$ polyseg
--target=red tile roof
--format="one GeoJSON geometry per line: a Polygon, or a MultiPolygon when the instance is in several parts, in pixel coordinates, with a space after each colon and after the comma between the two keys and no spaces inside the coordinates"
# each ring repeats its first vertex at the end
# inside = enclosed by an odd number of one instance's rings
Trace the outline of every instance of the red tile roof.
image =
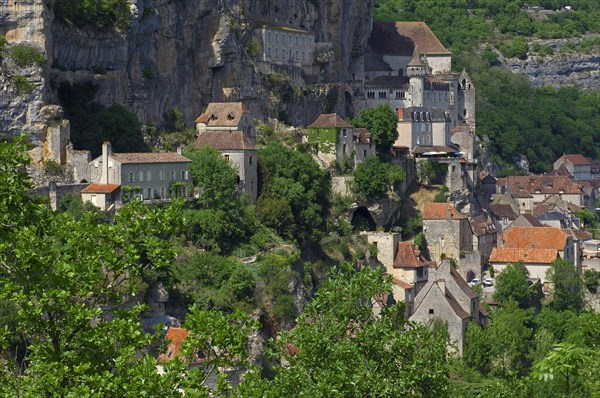
{"type": "Polygon", "coordinates": [[[591,160],[580,154],[566,154],[560,157],[560,159],[566,160],[570,161],[573,165],[592,165],[593,163],[591,160]]]}
{"type": "Polygon", "coordinates": [[[255,150],[256,148],[247,138],[244,132],[237,130],[235,131],[207,131],[199,135],[195,143],[195,147],[199,149],[206,146],[209,146],[219,150],[255,150]]]}
{"type": "Polygon", "coordinates": [[[494,234],[497,232],[493,222],[485,215],[483,214],[470,219],[471,229],[476,236],[480,236],[488,234],[494,234]]]}
{"type": "Polygon", "coordinates": [[[506,186],[510,192],[514,194],[523,190],[527,191],[531,194],[535,193],[552,194],[570,194],[577,194],[581,192],[581,185],[572,181],[570,178],[563,176],[538,175],[536,176],[511,176],[506,178],[498,179],[498,186],[506,186]]]}
{"type": "Polygon", "coordinates": [[[456,210],[451,204],[447,203],[425,203],[424,206],[423,216],[423,220],[443,220],[447,219],[448,215],[448,211],[450,211],[451,219],[456,220],[467,219],[467,217],[456,210]]]}
{"type": "Polygon", "coordinates": [[[120,188],[120,184],[116,184],[112,183],[106,184],[92,183],[81,191],[83,193],[99,193],[108,194],[113,192],[119,189],[120,188]]]}
{"type": "Polygon", "coordinates": [[[506,217],[510,220],[515,220],[518,216],[513,209],[511,205],[507,204],[490,204],[490,211],[498,218],[502,218],[506,217]]]}
{"type": "Polygon", "coordinates": [[[368,44],[375,51],[383,54],[394,55],[413,56],[414,46],[418,45],[420,53],[426,55],[451,55],[451,51],[447,50],[424,22],[401,22],[391,23],[384,22],[380,23],[373,23],[371,35],[368,44]]]}
{"type": "Polygon", "coordinates": [[[238,126],[243,115],[250,112],[246,106],[241,102],[210,102],[205,112],[196,119],[196,123],[203,123],[207,124],[207,127],[234,127],[238,126]]]}
{"type": "Polygon", "coordinates": [[[568,235],[562,229],[553,227],[536,227],[516,226],[509,229],[502,234],[499,239],[500,242],[505,241],[500,246],[512,248],[529,248],[562,250],[565,248],[568,235]]]}
{"type": "Polygon", "coordinates": [[[113,160],[122,164],[132,164],[155,163],[178,163],[191,162],[191,160],[175,152],[159,152],[157,153],[114,153],[110,156],[113,160]]]}
{"type": "Polygon", "coordinates": [[[177,356],[178,356],[184,340],[189,336],[189,332],[182,328],[176,328],[172,327],[168,329],[165,339],[170,340],[166,352],[158,357],[158,361],[161,362],[169,361],[177,356]]]}
{"type": "Polygon", "coordinates": [[[393,283],[398,286],[406,290],[413,289],[414,287],[413,285],[406,282],[395,277],[393,277],[392,280],[393,283]]]}
{"type": "Polygon", "coordinates": [[[550,264],[559,256],[558,249],[519,248],[497,247],[492,250],[489,261],[492,263],[513,263],[521,261],[526,264],[528,263],[543,264],[550,264]]]}
{"type": "Polygon", "coordinates": [[[331,114],[321,114],[312,124],[307,127],[310,128],[327,128],[331,127],[340,128],[353,128],[353,126],[351,125],[335,113],[331,114]]]}
{"type": "Polygon", "coordinates": [[[397,248],[397,252],[394,260],[393,267],[396,268],[414,268],[426,266],[430,266],[432,263],[432,261],[425,260],[422,256],[419,250],[409,241],[402,242],[398,242],[397,248]]]}

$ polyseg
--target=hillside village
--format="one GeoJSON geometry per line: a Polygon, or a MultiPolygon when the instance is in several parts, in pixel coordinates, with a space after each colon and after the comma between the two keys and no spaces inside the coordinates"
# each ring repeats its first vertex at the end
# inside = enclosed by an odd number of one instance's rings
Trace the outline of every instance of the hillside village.
{"type": "MultiPolygon", "coordinates": [[[[363,110],[382,105],[391,107],[397,118],[397,139],[382,153],[370,130],[356,127],[336,113],[319,115],[297,139],[297,144],[305,146],[322,168],[333,171],[332,190],[341,195],[352,195],[352,171],[369,158],[380,156],[406,172],[402,185],[396,188],[398,199],[386,202],[384,214],[371,214],[378,201],[368,200],[356,203],[344,213],[350,223],[359,216],[369,222],[355,229],[359,237],[377,248],[377,259],[393,280],[393,295],[388,299],[406,304],[405,319],[430,324],[435,318],[447,322],[452,348],[462,355],[468,322],[485,324],[488,318],[484,303],[493,303],[494,277],[509,264],[523,262],[529,274],[530,282],[548,295],[553,289],[546,273],[557,258],[566,259],[581,275],[587,270],[600,271],[600,244],[578,215],[585,211],[595,212],[600,186],[600,163],[578,154],[566,154],[554,161],[554,170],[548,174],[496,178],[486,169],[484,148],[476,137],[475,88],[466,72],[451,73],[451,54],[423,22],[375,23],[363,62],[355,65],[349,82],[363,110]],[[447,189],[444,203],[417,203],[422,219],[423,240],[418,245],[399,232],[390,232],[390,215],[399,213],[399,206],[410,187],[426,182],[417,171],[426,164],[443,165],[440,180],[447,189]],[[335,171],[335,165],[346,165],[345,172],[335,171]]],[[[60,164],[68,164],[77,184],[58,184],[53,182],[37,191],[49,194],[52,208],[56,208],[62,195],[76,193],[102,210],[114,215],[123,203],[138,198],[144,203],[155,203],[179,197],[192,198],[195,194],[189,167],[191,161],[181,152],[113,153],[110,142],[103,143],[101,156],[91,160],[89,153],[74,150],[69,143],[68,126],[50,131],[51,153],[60,164]]],[[[212,147],[237,170],[237,191],[256,203],[259,191],[257,131],[251,110],[242,102],[211,102],[195,121],[195,148],[212,147]]],[[[260,64],[267,74],[283,70],[299,79],[309,73],[315,45],[313,36],[300,29],[265,24],[255,30],[264,44],[260,64]]]]}

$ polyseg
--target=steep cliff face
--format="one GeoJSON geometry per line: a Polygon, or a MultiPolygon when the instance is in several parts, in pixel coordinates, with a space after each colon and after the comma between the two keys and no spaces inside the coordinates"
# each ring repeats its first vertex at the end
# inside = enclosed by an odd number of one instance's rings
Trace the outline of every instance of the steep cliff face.
{"type": "Polygon", "coordinates": [[[349,98],[345,95],[344,82],[352,58],[361,54],[370,33],[373,0],[271,0],[135,0],[131,1],[132,18],[130,26],[125,32],[92,30],[76,27],[54,18],[51,0],[26,0],[18,2],[20,6],[0,5],[0,34],[5,34],[10,43],[29,42],[44,50],[49,60],[45,69],[26,71],[36,87],[25,95],[19,95],[6,83],[9,78],[3,75],[0,102],[0,131],[15,132],[23,128],[33,129],[39,109],[45,104],[58,103],[57,92],[61,84],[92,83],[99,88],[94,101],[107,105],[119,102],[136,113],[143,123],[158,124],[163,122],[165,113],[175,108],[183,112],[187,123],[191,124],[208,102],[218,100],[244,100],[257,117],[277,116],[278,111],[285,111],[292,123],[306,124],[326,107],[344,112],[349,98]],[[318,42],[328,42],[334,53],[331,62],[324,63],[316,83],[334,83],[309,90],[305,95],[275,98],[265,89],[264,78],[257,70],[244,48],[250,37],[252,24],[257,21],[294,24],[314,32],[318,42]]]}
{"type": "MultiPolygon", "coordinates": [[[[600,90],[600,55],[597,50],[587,54],[577,53],[578,44],[584,39],[578,38],[569,40],[564,39],[536,41],[539,45],[551,47],[555,53],[549,56],[531,56],[526,60],[511,59],[506,61],[506,66],[515,73],[521,73],[526,75],[535,86],[551,86],[557,88],[566,85],[574,85],[583,89],[589,89],[600,90]],[[566,51],[565,47],[574,44],[576,48],[571,51],[566,51]]],[[[589,36],[593,38],[598,36],[589,36]]]]}

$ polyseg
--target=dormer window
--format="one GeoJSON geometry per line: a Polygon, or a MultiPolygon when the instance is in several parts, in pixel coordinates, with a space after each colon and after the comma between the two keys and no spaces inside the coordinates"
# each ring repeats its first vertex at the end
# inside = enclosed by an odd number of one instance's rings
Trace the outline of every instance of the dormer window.
{"type": "Polygon", "coordinates": [[[210,115],[210,120],[217,120],[217,116],[213,114],[210,115]]]}
{"type": "Polygon", "coordinates": [[[235,118],[230,112],[227,116],[228,121],[229,120],[233,120],[235,118]]]}

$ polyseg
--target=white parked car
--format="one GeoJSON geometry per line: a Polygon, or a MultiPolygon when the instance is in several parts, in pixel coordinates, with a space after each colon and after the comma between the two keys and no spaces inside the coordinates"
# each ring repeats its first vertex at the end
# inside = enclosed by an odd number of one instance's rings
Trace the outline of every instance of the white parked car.
{"type": "Polygon", "coordinates": [[[487,287],[493,286],[493,280],[490,278],[485,278],[483,281],[483,285],[487,287]]]}
{"type": "Polygon", "coordinates": [[[473,279],[467,284],[471,287],[478,285],[480,285],[480,280],[476,278],[473,279]]]}

